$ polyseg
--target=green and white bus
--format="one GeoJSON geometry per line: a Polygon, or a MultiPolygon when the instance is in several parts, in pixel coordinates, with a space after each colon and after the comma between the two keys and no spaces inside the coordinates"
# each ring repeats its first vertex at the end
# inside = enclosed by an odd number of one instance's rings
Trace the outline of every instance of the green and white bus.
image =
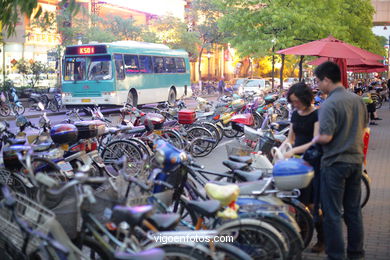
{"type": "Polygon", "coordinates": [[[183,50],[174,50],[165,45],[131,41],[118,41],[120,42],[84,44],[66,47],[63,63],[62,99],[65,106],[93,105],[121,105],[125,102],[135,105],[167,101],[172,104],[178,97],[191,95],[190,80],[190,66],[187,52],[183,50]]]}

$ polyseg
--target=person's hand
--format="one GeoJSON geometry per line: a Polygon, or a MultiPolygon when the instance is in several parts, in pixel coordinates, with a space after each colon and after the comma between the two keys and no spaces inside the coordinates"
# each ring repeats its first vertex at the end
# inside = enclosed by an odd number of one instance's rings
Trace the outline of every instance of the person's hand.
{"type": "Polygon", "coordinates": [[[290,158],[294,156],[294,152],[291,150],[283,154],[284,158],[286,159],[290,158]]]}

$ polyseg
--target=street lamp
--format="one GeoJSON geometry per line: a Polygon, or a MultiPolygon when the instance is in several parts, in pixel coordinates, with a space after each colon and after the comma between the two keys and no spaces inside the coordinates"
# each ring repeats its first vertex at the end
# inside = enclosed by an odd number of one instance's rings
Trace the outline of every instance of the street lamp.
{"type": "Polygon", "coordinates": [[[208,64],[208,80],[210,80],[210,60],[212,55],[210,51],[207,52],[208,64]]]}
{"type": "MultiPolygon", "coordinates": [[[[388,58],[387,62],[388,64],[388,78],[390,78],[390,35],[389,33],[387,45],[388,45],[388,50],[387,48],[388,53],[387,53],[388,55],[387,59],[388,58]]],[[[387,30],[387,26],[384,26],[383,30],[387,30]]]]}

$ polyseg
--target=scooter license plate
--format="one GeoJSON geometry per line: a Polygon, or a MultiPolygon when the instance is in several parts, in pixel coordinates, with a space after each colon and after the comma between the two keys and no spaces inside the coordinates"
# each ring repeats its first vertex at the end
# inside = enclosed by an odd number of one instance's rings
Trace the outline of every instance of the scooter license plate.
{"type": "Polygon", "coordinates": [[[72,165],[68,162],[61,162],[59,163],[58,164],[58,165],[62,171],[68,172],[73,171],[73,169],[72,165]]]}

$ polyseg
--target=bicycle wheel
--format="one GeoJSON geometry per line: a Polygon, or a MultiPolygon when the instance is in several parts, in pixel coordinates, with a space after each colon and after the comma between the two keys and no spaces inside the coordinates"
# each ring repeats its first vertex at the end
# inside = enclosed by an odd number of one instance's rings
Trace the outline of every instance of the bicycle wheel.
{"type": "Polygon", "coordinates": [[[313,218],[310,212],[302,203],[295,199],[285,198],[281,200],[289,206],[290,213],[291,212],[292,212],[299,227],[301,236],[304,243],[304,247],[306,248],[308,246],[312,239],[314,230],[314,225],[313,218]]]}
{"type": "Polygon", "coordinates": [[[304,244],[300,234],[297,228],[296,228],[284,218],[280,216],[267,213],[243,213],[245,214],[240,214],[240,218],[254,218],[269,223],[273,227],[277,229],[283,236],[286,240],[288,246],[288,250],[287,259],[301,259],[299,258],[304,248],[304,244]]]}
{"type": "Polygon", "coordinates": [[[361,191],[361,208],[363,208],[367,203],[370,197],[370,182],[371,182],[366,170],[364,170],[362,174],[361,191]]]}
{"type": "Polygon", "coordinates": [[[53,112],[58,112],[59,110],[59,108],[56,101],[54,100],[50,100],[48,103],[47,108],[51,110],[53,112]]]}
{"type": "Polygon", "coordinates": [[[261,128],[262,124],[264,120],[264,118],[258,114],[257,113],[253,113],[254,119],[254,123],[253,127],[254,129],[258,129],[261,128]]]}
{"type": "Polygon", "coordinates": [[[208,249],[200,245],[190,244],[163,244],[156,246],[159,248],[163,249],[165,253],[165,255],[164,259],[175,259],[186,260],[184,259],[193,260],[199,260],[210,259],[211,255],[208,249]],[[205,249],[200,249],[203,248],[205,249]]]}
{"type": "Polygon", "coordinates": [[[106,145],[103,150],[101,156],[105,164],[113,166],[117,160],[125,156],[127,160],[127,169],[128,167],[127,173],[133,176],[138,176],[142,171],[144,167],[143,156],[141,150],[132,142],[125,140],[114,140],[106,145]]]}
{"type": "Polygon", "coordinates": [[[5,104],[2,104],[0,107],[0,115],[4,117],[9,116],[11,112],[11,110],[9,106],[5,104]]]}
{"type": "Polygon", "coordinates": [[[216,141],[212,138],[200,137],[196,137],[198,138],[194,138],[191,142],[189,149],[190,154],[194,157],[202,157],[206,156],[211,153],[212,150],[214,149],[216,141]]]}
{"type": "Polygon", "coordinates": [[[22,115],[25,111],[25,109],[23,105],[21,105],[13,104],[12,107],[13,113],[16,115],[22,115]]]}
{"type": "Polygon", "coordinates": [[[237,136],[238,132],[239,131],[234,130],[232,127],[232,123],[230,122],[225,126],[228,127],[224,129],[223,132],[225,136],[229,138],[233,138],[233,137],[237,136]]]}
{"type": "Polygon", "coordinates": [[[222,130],[221,133],[219,129],[216,125],[213,124],[213,123],[205,121],[201,121],[200,124],[212,133],[213,137],[216,141],[214,145],[215,148],[219,143],[223,136],[222,130]]]}
{"type": "Polygon", "coordinates": [[[164,138],[170,143],[180,150],[184,148],[184,141],[182,137],[177,131],[173,130],[164,130],[162,137],[164,138]]]}
{"type": "Polygon", "coordinates": [[[202,244],[207,247],[211,250],[215,250],[215,252],[213,252],[216,257],[216,259],[235,260],[250,260],[253,258],[252,257],[238,247],[228,243],[214,242],[210,245],[210,244],[202,244]]]}
{"type": "Polygon", "coordinates": [[[248,254],[255,259],[275,259],[281,260],[286,259],[287,245],[282,235],[279,231],[267,223],[253,219],[240,219],[238,220],[230,221],[218,227],[218,236],[233,236],[234,240],[233,244],[248,254]]]}

